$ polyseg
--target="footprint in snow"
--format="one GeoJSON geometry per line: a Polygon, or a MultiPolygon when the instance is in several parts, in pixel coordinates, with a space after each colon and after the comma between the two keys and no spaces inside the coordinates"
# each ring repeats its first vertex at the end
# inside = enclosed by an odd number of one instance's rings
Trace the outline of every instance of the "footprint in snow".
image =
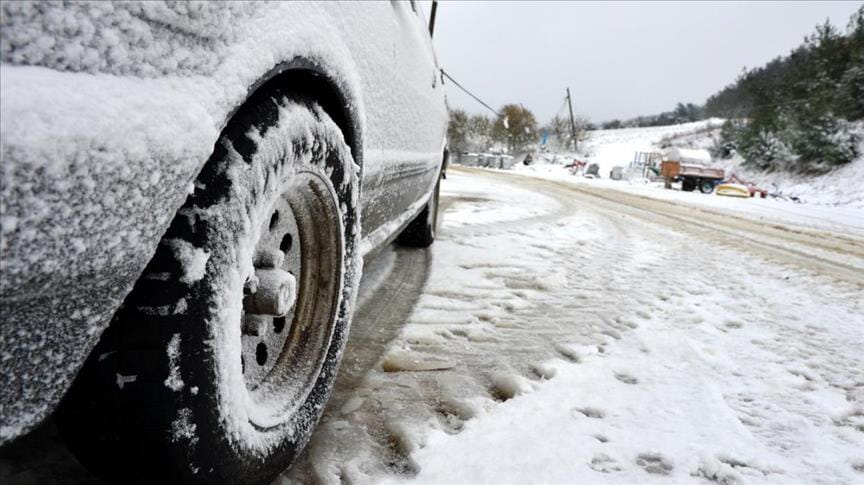
{"type": "Polygon", "coordinates": [[[622,470],[622,468],[615,459],[605,454],[600,453],[594,456],[589,463],[589,467],[596,472],[605,473],[617,472],[622,470]]]}
{"type": "Polygon", "coordinates": [[[667,475],[672,471],[674,467],[670,460],[658,453],[642,453],[637,456],[636,463],[639,466],[649,474],[667,475]]]}
{"type": "Polygon", "coordinates": [[[521,375],[513,374],[498,373],[492,376],[492,384],[489,389],[489,393],[492,398],[500,403],[511,399],[519,395],[526,394],[531,392],[536,389],[536,385],[521,375]]]}
{"type": "Polygon", "coordinates": [[[633,385],[638,384],[638,379],[630,374],[624,373],[616,373],[615,378],[621,382],[626,384],[633,385]]]}
{"type": "Polygon", "coordinates": [[[464,418],[460,415],[459,411],[452,406],[443,403],[436,408],[436,415],[443,431],[448,434],[459,434],[464,428],[464,418]]]}
{"type": "Polygon", "coordinates": [[[571,409],[571,416],[576,419],[580,419],[586,417],[596,419],[603,419],[605,416],[605,412],[601,409],[590,407],[584,407],[578,408],[579,407],[571,409]]]}
{"type": "Polygon", "coordinates": [[[651,314],[641,309],[636,311],[636,315],[643,319],[647,320],[652,318],[651,314]]]}
{"type": "Polygon", "coordinates": [[[563,358],[572,363],[581,363],[582,357],[578,351],[564,344],[556,344],[555,349],[563,358]]]}

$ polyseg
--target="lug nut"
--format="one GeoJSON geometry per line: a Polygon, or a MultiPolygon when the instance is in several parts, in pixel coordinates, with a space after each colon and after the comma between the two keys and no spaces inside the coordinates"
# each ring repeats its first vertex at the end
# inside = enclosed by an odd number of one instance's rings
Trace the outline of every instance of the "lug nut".
{"type": "Polygon", "coordinates": [[[285,315],[293,306],[296,298],[296,278],[290,273],[280,269],[258,269],[255,275],[259,282],[257,290],[254,294],[246,296],[243,301],[245,312],[251,314],[281,316],[285,315]]]}

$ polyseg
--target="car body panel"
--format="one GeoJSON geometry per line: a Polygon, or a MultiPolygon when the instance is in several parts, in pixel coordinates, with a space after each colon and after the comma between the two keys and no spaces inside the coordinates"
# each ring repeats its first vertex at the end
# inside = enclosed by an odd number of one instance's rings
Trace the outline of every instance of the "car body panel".
{"type": "Polygon", "coordinates": [[[229,3],[177,4],[166,2],[61,4],[4,2],[2,21],[0,83],[0,177],[0,366],[2,419],[0,442],[10,440],[37,425],[55,408],[80,366],[154,252],[159,240],[189,191],[206,189],[192,184],[228,120],[255,87],[289,61],[300,59],[315,66],[338,87],[356,137],[350,144],[362,171],[361,197],[364,250],[369,251],[391,239],[427,199],[440,170],[446,126],[444,97],[424,21],[409,3],[229,3]]]}

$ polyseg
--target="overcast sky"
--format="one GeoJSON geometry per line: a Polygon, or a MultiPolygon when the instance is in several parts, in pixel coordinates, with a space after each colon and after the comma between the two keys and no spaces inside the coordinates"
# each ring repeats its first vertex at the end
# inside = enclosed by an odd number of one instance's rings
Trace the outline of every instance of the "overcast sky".
{"type": "MultiPolygon", "coordinates": [[[[561,109],[566,87],[570,86],[575,111],[597,122],[671,110],[678,101],[702,104],[706,98],[734,80],[744,67],[757,67],[779,55],[785,55],[827,18],[845,31],[848,19],[862,2],[690,2],[496,2],[443,2],[439,3],[434,42],[440,65],[458,81],[497,109],[505,103],[520,103],[532,110],[543,124],[561,109]]],[[[450,83],[446,85],[450,105],[478,113],[485,110],[450,83]]],[[[429,3],[424,5],[428,17],[429,3]]]]}

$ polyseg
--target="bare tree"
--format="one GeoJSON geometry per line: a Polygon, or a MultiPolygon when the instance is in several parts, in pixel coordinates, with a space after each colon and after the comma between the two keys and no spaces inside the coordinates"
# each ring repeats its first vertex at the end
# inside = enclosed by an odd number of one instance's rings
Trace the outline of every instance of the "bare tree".
{"type": "MultiPolygon", "coordinates": [[[[557,150],[573,150],[573,135],[572,137],[570,122],[568,117],[554,116],[544,127],[550,137],[550,144],[552,149],[557,150]]],[[[590,138],[590,130],[594,128],[587,118],[577,115],[574,119],[576,130],[576,140],[579,145],[590,138]]]]}
{"type": "Polygon", "coordinates": [[[519,105],[513,104],[509,104],[502,107],[499,111],[500,115],[493,126],[493,134],[496,141],[500,141],[506,143],[509,150],[512,153],[525,148],[532,143],[536,141],[538,128],[536,119],[531,111],[519,105]]]}

